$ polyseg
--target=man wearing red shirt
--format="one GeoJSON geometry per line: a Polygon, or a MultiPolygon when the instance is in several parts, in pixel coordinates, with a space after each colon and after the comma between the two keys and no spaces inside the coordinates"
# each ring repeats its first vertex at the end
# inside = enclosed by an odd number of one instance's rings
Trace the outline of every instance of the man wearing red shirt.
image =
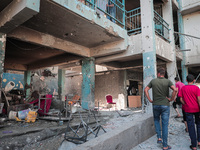
{"type": "Polygon", "coordinates": [[[199,116],[200,108],[199,109],[200,103],[200,89],[195,85],[193,85],[195,80],[193,75],[189,74],[186,79],[187,79],[188,85],[183,86],[179,94],[180,99],[184,107],[184,109],[186,116],[186,120],[188,125],[189,135],[191,140],[191,144],[193,144],[189,147],[193,150],[196,150],[197,142],[198,140],[198,146],[200,146],[200,120],[199,116]],[[194,118],[192,117],[195,117],[195,121],[197,130],[197,134],[196,135],[195,127],[194,122],[194,118]],[[197,138],[196,136],[197,135],[197,138]]]}

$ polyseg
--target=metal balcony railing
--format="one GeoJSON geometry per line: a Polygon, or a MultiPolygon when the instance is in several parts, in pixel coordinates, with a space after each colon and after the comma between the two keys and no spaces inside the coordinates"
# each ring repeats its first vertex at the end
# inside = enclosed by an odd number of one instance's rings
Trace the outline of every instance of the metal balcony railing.
{"type": "Polygon", "coordinates": [[[115,23],[119,24],[120,26],[125,27],[125,7],[124,2],[120,2],[119,0],[84,0],[86,1],[86,5],[94,9],[96,9],[97,13],[101,14],[105,16],[110,20],[115,23]]]}
{"type": "Polygon", "coordinates": [[[169,26],[169,25],[155,10],[154,13],[154,17],[155,31],[158,35],[162,37],[169,42],[170,42],[169,39],[169,29],[170,31],[169,26]]]}
{"type": "MultiPolygon", "coordinates": [[[[101,14],[106,17],[113,22],[121,26],[127,30],[129,35],[134,34],[141,33],[141,11],[140,7],[132,10],[128,11],[125,10],[124,0],[121,2],[118,0],[85,0],[85,4],[93,9],[97,10],[97,14],[101,14]]],[[[169,25],[154,9],[154,17],[155,31],[158,35],[162,37],[169,42],[169,25]]]]}
{"type": "Polygon", "coordinates": [[[135,9],[134,9],[130,11],[126,11],[126,28],[129,34],[129,35],[134,34],[141,33],[141,16],[140,7],[135,9]]]}

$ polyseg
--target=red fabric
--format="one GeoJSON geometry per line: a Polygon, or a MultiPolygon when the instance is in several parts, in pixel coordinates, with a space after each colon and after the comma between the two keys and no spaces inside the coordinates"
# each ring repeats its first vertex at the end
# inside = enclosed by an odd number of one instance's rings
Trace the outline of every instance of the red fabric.
{"type": "Polygon", "coordinates": [[[112,104],[117,104],[113,102],[112,97],[111,95],[107,95],[106,97],[107,103],[112,104]]]}
{"type": "Polygon", "coordinates": [[[31,102],[29,103],[32,104],[38,103],[39,99],[37,99],[31,102]]]}
{"type": "MultiPolygon", "coordinates": [[[[46,112],[47,114],[49,110],[51,105],[52,100],[52,96],[53,95],[48,95],[44,96],[47,98],[51,98],[51,99],[46,99],[46,112]]],[[[40,108],[42,108],[38,110],[38,113],[41,114],[46,114],[44,113],[45,99],[41,99],[40,104],[40,108]]],[[[39,104],[39,99],[35,99],[37,100],[30,102],[30,104],[35,104],[37,107],[39,104]]]]}
{"type": "MultiPolygon", "coordinates": [[[[175,85],[176,87],[177,89],[178,87],[178,92],[177,96],[179,97],[179,93],[181,90],[184,85],[185,87],[185,84],[179,81],[178,82],[177,81],[175,85]]],[[[184,110],[184,105],[182,105],[182,109],[184,110]]]]}
{"type": "Polygon", "coordinates": [[[178,96],[181,89],[184,85],[185,84],[179,81],[177,82],[175,83],[177,84],[175,84],[178,89],[178,96]]]}
{"type": "Polygon", "coordinates": [[[200,90],[197,86],[193,85],[186,85],[182,87],[181,91],[180,91],[178,96],[183,98],[183,99],[185,103],[183,107],[185,112],[192,113],[200,112],[200,109],[198,103],[197,97],[200,96],[200,90]]]}

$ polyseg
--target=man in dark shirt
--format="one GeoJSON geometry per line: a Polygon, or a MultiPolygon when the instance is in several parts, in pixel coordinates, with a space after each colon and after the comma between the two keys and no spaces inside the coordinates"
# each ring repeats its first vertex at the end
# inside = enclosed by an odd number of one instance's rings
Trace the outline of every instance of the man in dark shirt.
{"type": "Polygon", "coordinates": [[[168,125],[170,113],[170,104],[169,102],[174,100],[177,92],[178,91],[171,81],[165,78],[164,77],[165,73],[165,69],[163,68],[158,68],[157,73],[157,77],[156,79],[152,79],[148,85],[146,87],[144,91],[146,96],[151,103],[153,103],[153,110],[154,122],[158,140],[157,139],[157,143],[163,143],[163,148],[165,150],[171,149],[171,148],[168,144],[168,125]],[[148,92],[150,89],[151,88],[152,88],[153,96],[153,100],[151,100],[151,99],[148,92]],[[169,97],[169,88],[171,88],[173,90],[172,97],[171,99],[167,98],[169,97]],[[161,136],[160,117],[161,115],[162,125],[162,136],[161,136]]]}

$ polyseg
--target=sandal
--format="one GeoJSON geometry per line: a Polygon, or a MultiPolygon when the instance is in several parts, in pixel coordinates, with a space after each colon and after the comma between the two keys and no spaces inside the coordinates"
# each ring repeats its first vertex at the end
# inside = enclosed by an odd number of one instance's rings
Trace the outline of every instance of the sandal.
{"type": "Polygon", "coordinates": [[[192,145],[190,145],[190,149],[194,150],[198,150],[197,149],[196,147],[192,147],[192,145]]]}
{"type": "Polygon", "coordinates": [[[158,145],[159,144],[162,144],[162,140],[157,140],[158,145]]]}
{"type": "Polygon", "coordinates": [[[174,118],[181,118],[181,116],[177,116],[174,118]]]}
{"type": "Polygon", "coordinates": [[[163,150],[168,150],[172,149],[172,147],[168,145],[168,148],[166,149],[163,148],[163,150]]]}

